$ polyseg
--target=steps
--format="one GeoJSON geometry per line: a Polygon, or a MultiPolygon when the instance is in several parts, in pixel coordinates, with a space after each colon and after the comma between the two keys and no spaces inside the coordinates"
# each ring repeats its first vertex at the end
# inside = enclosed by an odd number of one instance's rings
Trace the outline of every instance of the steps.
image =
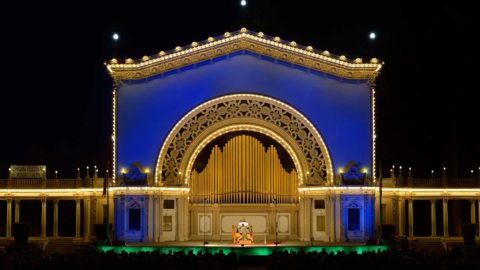
{"type": "Polygon", "coordinates": [[[73,238],[57,238],[53,239],[49,239],[48,244],[47,244],[44,252],[49,255],[50,254],[58,253],[59,254],[63,254],[68,253],[77,252],[84,249],[88,249],[91,245],[88,243],[81,243],[75,242],[74,243],[73,238]]]}
{"type": "Polygon", "coordinates": [[[418,250],[422,250],[430,252],[437,254],[441,254],[441,253],[445,252],[445,243],[439,239],[419,239],[414,242],[416,242],[413,246],[418,250]]]}

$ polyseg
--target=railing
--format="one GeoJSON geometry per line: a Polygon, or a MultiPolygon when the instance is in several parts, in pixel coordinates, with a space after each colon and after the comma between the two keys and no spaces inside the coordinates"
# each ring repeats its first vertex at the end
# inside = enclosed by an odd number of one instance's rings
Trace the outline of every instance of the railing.
{"type": "Polygon", "coordinates": [[[58,179],[0,179],[0,189],[60,189],[83,188],[103,187],[103,178],[87,178],[83,179],[79,178],[63,179],[58,179]]]}
{"type": "Polygon", "coordinates": [[[278,195],[265,193],[241,192],[232,192],[211,196],[206,195],[204,196],[200,195],[190,196],[189,198],[189,202],[195,204],[260,204],[294,204],[298,203],[298,196],[286,195],[278,195]]]}
{"type": "MultiPolygon", "coordinates": [[[[103,178],[88,178],[84,179],[76,178],[70,179],[0,179],[0,189],[36,189],[40,188],[53,189],[80,188],[90,188],[94,187],[98,188],[103,187],[103,178]]],[[[400,188],[404,187],[415,188],[480,188],[480,177],[472,178],[454,178],[450,179],[446,178],[383,178],[383,187],[396,187],[400,188]]],[[[238,198],[243,198],[243,196],[235,196],[235,194],[223,194],[212,199],[212,203],[272,203],[274,194],[267,194],[264,196],[256,196],[256,194],[251,194],[246,198],[254,198],[246,200],[244,199],[239,200],[238,198]],[[231,198],[237,198],[238,201],[234,202],[231,198]],[[260,197],[262,199],[255,199],[260,197]]],[[[296,203],[298,199],[296,196],[276,195],[278,203],[296,203]]],[[[189,201],[196,203],[203,203],[204,196],[196,196],[189,201]]]]}
{"type": "Polygon", "coordinates": [[[426,188],[480,188],[480,178],[477,177],[473,178],[418,178],[383,178],[383,187],[395,187],[426,188]]]}

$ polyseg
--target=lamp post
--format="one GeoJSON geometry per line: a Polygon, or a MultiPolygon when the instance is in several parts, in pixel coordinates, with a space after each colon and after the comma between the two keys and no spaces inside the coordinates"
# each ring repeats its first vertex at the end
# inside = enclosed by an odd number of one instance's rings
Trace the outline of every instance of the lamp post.
{"type": "MultiPolygon", "coordinates": [[[[380,163],[379,165],[379,221],[380,225],[379,230],[379,237],[377,243],[377,245],[379,245],[383,238],[383,209],[382,205],[383,179],[382,167],[380,163]]],[[[391,170],[392,172],[394,167],[394,165],[391,170]]]]}
{"type": "Polygon", "coordinates": [[[107,238],[107,242],[111,245],[110,233],[109,213],[110,209],[109,211],[109,178],[108,171],[107,169],[104,178],[105,183],[106,187],[106,196],[107,202],[106,217],[105,222],[107,238]]]}

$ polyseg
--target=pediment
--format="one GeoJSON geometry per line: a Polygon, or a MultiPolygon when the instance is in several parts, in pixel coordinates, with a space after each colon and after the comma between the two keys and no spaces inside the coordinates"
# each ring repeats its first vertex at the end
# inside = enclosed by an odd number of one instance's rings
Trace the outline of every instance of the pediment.
{"type": "Polygon", "coordinates": [[[223,36],[215,37],[210,37],[206,40],[201,42],[194,42],[190,45],[176,48],[168,52],[161,51],[158,55],[146,56],[136,60],[128,58],[122,64],[116,58],[105,63],[110,74],[115,81],[143,79],[194,64],[209,60],[243,50],[272,58],[347,79],[365,79],[373,82],[378,74],[383,64],[374,57],[367,64],[360,58],[352,60],[343,56],[337,56],[325,51],[316,50],[310,46],[297,45],[294,41],[289,42],[276,37],[269,36],[242,28],[241,30],[231,33],[226,32],[223,36]]]}

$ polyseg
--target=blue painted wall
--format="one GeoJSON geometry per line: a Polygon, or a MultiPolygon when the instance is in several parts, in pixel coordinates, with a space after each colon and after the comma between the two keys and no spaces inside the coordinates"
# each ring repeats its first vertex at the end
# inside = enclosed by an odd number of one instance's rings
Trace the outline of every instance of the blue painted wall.
{"type": "Polygon", "coordinates": [[[118,93],[117,120],[117,150],[118,170],[137,161],[144,166],[154,169],[161,146],[169,132],[181,117],[197,106],[213,98],[229,94],[247,92],[270,96],[294,107],[309,119],[317,128],[329,149],[335,171],[352,160],[371,170],[371,109],[370,88],[365,80],[346,80],[294,65],[244,51],[240,51],[229,55],[142,80],[121,82],[118,93]]]}

